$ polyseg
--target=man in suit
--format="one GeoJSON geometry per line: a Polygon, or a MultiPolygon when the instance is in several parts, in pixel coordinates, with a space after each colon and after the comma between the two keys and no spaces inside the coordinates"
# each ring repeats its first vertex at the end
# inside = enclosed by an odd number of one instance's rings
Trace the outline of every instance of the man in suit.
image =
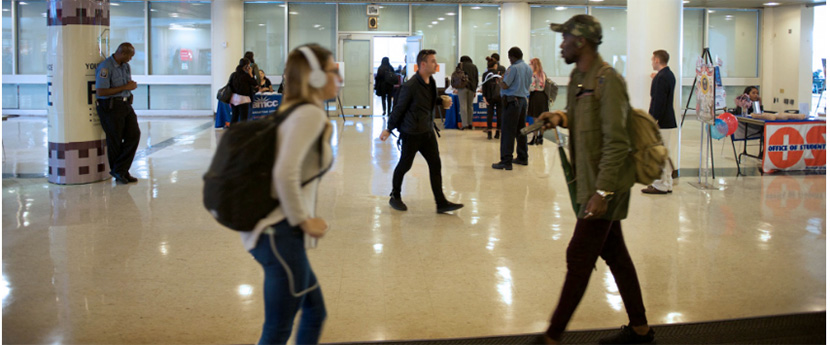
{"type": "MultiPolygon", "coordinates": [[[[651,101],[649,109],[649,113],[657,120],[663,140],[665,148],[671,153],[672,138],[672,134],[677,127],[673,103],[674,97],[674,92],[676,80],[674,75],[667,65],[669,58],[669,54],[664,50],[657,50],[653,52],[652,61],[652,67],[657,72],[652,74],[651,95],[651,101]]],[[[672,192],[672,174],[673,170],[670,161],[667,159],[664,166],[662,178],[656,181],[651,185],[641,190],[647,194],[667,194],[672,192]]]]}

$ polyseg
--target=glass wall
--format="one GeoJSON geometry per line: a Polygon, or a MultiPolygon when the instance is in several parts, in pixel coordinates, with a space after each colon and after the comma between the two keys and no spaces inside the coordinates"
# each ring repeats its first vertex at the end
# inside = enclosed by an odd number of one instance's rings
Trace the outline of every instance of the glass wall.
{"type": "Polygon", "coordinates": [[[129,42],[135,47],[135,55],[130,63],[131,71],[133,75],[143,75],[147,74],[145,69],[146,57],[145,32],[144,20],[145,16],[145,2],[111,2],[110,7],[110,54],[114,53],[118,46],[123,42],[129,42]]]}
{"type": "Polygon", "coordinates": [[[209,3],[176,2],[178,3],[151,2],[149,15],[151,52],[150,66],[151,74],[160,75],[209,75],[211,70],[210,62],[211,58],[211,7],[209,3]]]}
{"type": "MultiPolygon", "coordinates": [[[[542,6],[533,6],[531,13],[531,52],[525,52],[526,59],[524,60],[529,62],[530,58],[539,58],[542,63],[543,69],[549,77],[568,77],[574,66],[568,66],[561,57],[559,47],[562,42],[562,34],[550,31],[550,23],[563,23],[573,16],[580,14],[584,14],[588,11],[586,7],[542,6]]],[[[565,90],[561,88],[560,92],[565,90]]]]}
{"type": "Polygon", "coordinates": [[[461,28],[461,55],[468,55],[478,67],[479,72],[483,73],[486,69],[486,57],[494,53],[499,52],[499,45],[500,9],[498,6],[462,5],[461,28]]]}
{"type": "MultiPolygon", "coordinates": [[[[13,74],[14,72],[13,58],[14,52],[13,31],[13,27],[11,7],[11,1],[7,0],[3,0],[2,5],[2,74],[13,74]]],[[[5,95],[3,98],[5,104],[5,95]]]]}
{"type": "Polygon", "coordinates": [[[149,85],[149,101],[151,110],[198,110],[211,109],[210,101],[213,99],[209,85],[149,85]]]}
{"type": "Polygon", "coordinates": [[[457,50],[458,34],[458,21],[457,17],[458,5],[432,5],[412,4],[412,17],[413,35],[419,35],[423,36],[423,49],[434,49],[436,52],[436,59],[438,63],[444,63],[448,71],[454,70],[458,62],[457,50]]]}
{"type": "Polygon", "coordinates": [[[17,84],[2,84],[2,105],[3,109],[18,109],[18,95],[17,84]]]}
{"type": "Polygon", "coordinates": [[[278,76],[282,74],[286,57],[285,36],[285,17],[286,5],[282,3],[244,3],[244,50],[254,52],[254,58],[259,68],[265,71],[267,76],[278,76]]]}
{"type": "Polygon", "coordinates": [[[19,84],[19,109],[46,109],[47,105],[47,89],[45,84],[19,84]]]}
{"type": "Polygon", "coordinates": [[[337,44],[336,37],[336,4],[312,3],[289,3],[289,51],[299,46],[310,43],[316,43],[336,53],[337,44]]]}
{"type": "Polygon", "coordinates": [[[758,77],[758,54],[759,10],[733,10],[709,10],[709,42],[710,52],[715,60],[719,57],[723,60],[722,77],[738,77],[751,78],[758,77]]]}
{"type": "Polygon", "coordinates": [[[697,58],[701,56],[704,44],[705,24],[705,16],[706,14],[704,9],[684,9],[683,14],[683,50],[682,63],[683,77],[687,77],[694,78],[697,58]]]}
{"type": "MultiPolygon", "coordinates": [[[[370,31],[384,32],[409,32],[409,5],[403,5],[385,4],[380,7],[380,11],[378,15],[378,28],[370,31]]],[[[361,3],[357,4],[339,4],[339,31],[369,31],[366,3],[361,3]]]]}
{"type": "MultiPolygon", "coordinates": [[[[47,46],[47,34],[46,17],[47,3],[44,1],[30,1],[26,2],[18,2],[18,58],[19,74],[46,74],[47,46]]],[[[21,99],[21,106],[25,103],[21,99]]]]}
{"type": "Polygon", "coordinates": [[[599,52],[605,60],[619,73],[624,76],[626,75],[627,45],[627,13],[625,8],[594,7],[591,10],[592,15],[601,23],[603,36],[602,43],[599,47],[599,52]]]}

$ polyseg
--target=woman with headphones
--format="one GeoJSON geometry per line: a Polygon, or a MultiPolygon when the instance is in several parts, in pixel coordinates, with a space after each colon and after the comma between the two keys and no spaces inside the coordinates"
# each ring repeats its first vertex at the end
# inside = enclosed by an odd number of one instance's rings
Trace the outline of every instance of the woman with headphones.
{"type": "Polygon", "coordinates": [[[323,108],[323,100],[336,98],[340,81],[337,67],[330,51],[315,44],[298,47],[289,54],[285,68],[285,93],[277,116],[288,116],[277,129],[277,156],[273,170],[272,194],[278,197],[280,205],[258,223],[252,232],[241,232],[243,244],[263,268],[265,277],[264,284],[265,319],[259,344],[285,344],[290,337],[296,314],[302,309],[302,314],[296,338],[298,344],[317,344],[327,314],[320,285],[311,267],[305,249],[316,247],[316,240],[324,235],[328,229],[326,221],[315,214],[319,180],[333,164],[333,154],[331,143],[332,127],[323,108]]]}

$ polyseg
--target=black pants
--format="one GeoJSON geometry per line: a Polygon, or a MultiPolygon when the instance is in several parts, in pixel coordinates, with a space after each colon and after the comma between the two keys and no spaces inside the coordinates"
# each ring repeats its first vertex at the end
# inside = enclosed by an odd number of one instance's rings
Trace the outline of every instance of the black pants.
{"type": "Polygon", "coordinates": [[[392,111],[393,103],[392,97],[393,97],[391,92],[388,93],[380,96],[382,103],[383,113],[386,114],[390,113],[392,111]]]}
{"type": "Polygon", "coordinates": [[[434,132],[430,132],[421,134],[411,134],[401,133],[401,154],[399,162],[394,172],[393,179],[393,186],[392,195],[396,197],[400,197],[402,184],[404,176],[411,168],[414,160],[417,153],[420,152],[428,164],[431,185],[435,200],[437,204],[445,203],[446,201],[442,188],[441,163],[437,139],[434,132]]]}
{"type": "Polygon", "coordinates": [[[514,148],[514,143],[516,148],[517,160],[528,161],[528,153],[527,136],[520,133],[520,130],[525,127],[527,107],[527,99],[524,97],[518,97],[506,96],[501,98],[504,100],[504,114],[502,120],[501,147],[500,148],[501,158],[500,162],[508,165],[512,164],[514,148]]]}
{"type": "Polygon", "coordinates": [[[623,238],[620,221],[578,219],[573,236],[566,251],[567,273],[558,304],[552,317],[550,325],[546,333],[551,339],[560,340],[566,326],[582,298],[586,289],[593,269],[598,257],[602,257],[608,265],[613,275],[632,326],[641,326],[647,324],[641,291],[636,271],[628,252],[623,238]]]}
{"type": "Polygon", "coordinates": [[[96,107],[101,124],[106,136],[108,161],[110,166],[110,172],[113,173],[123,174],[128,173],[137,150],[140,138],[140,130],[137,121],[137,117],[132,107],[129,103],[120,100],[110,99],[99,99],[96,107]]]}
{"type": "Polygon", "coordinates": [[[501,105],[501,99],[494,101],[488,101],[487,108],[487,128],[490,129],[492,128],[492,121],[494,113],[496,113],[497,129],[500,129],[502,124],[502,118],[503,108],[501,105]]]}
{"type": "Polygon", "coordinates": [[[251,103],[242,104],[237,106],[231,105],[232,111],[232,117],[230,123],[243,122],[247,121],[248,117],[251,112],[251,103]]]}

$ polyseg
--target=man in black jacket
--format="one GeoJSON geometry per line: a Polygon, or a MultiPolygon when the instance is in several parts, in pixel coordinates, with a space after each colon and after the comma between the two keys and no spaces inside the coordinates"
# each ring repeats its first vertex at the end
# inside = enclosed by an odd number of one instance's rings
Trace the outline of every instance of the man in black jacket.
{"type": "MultiPolygon", "coordinates": [[[[673,102],[674,98],[674,92],[676,80],[674,75],[667,65],[669,58],[669,54],[664,50],[658,50],[653,52],[652,63],[653,69],[658,72],[652,74],[651,97],[649,112],[657,121],[665,147],[671,152],[673,128],[677,128],[673,102]]],[[[667,194],[672,192],[672,169],[670,161],[667,160],[664,167],[662,178],[646,188],[642,189],[642,192],[648,194],[667,194]]]]}
{"type": "Polygon", "coordinates": [[[387,140],[392,130],[397,129],[400,133],[401,156],[393,176],[393,187],[389,204],[395,209],[401,211],[406,211],[407,207],[401,199],[401,188],[404,176],[412,166],[416,153],[420,152],[429,165],[430,182],[439,214],[463,208],[463,204],[450,203],[444,195],[442,187],[441,164],[435,129],[433,113],[436,105],[441,104],[442,100],[438,95],[435,81],[432,77],[437,68],[434,50],[421,50],[417,57],[418,72],[401,87],[398,101],[389,116],[387,127],[379,136],[382,141],[387,140]]]}

